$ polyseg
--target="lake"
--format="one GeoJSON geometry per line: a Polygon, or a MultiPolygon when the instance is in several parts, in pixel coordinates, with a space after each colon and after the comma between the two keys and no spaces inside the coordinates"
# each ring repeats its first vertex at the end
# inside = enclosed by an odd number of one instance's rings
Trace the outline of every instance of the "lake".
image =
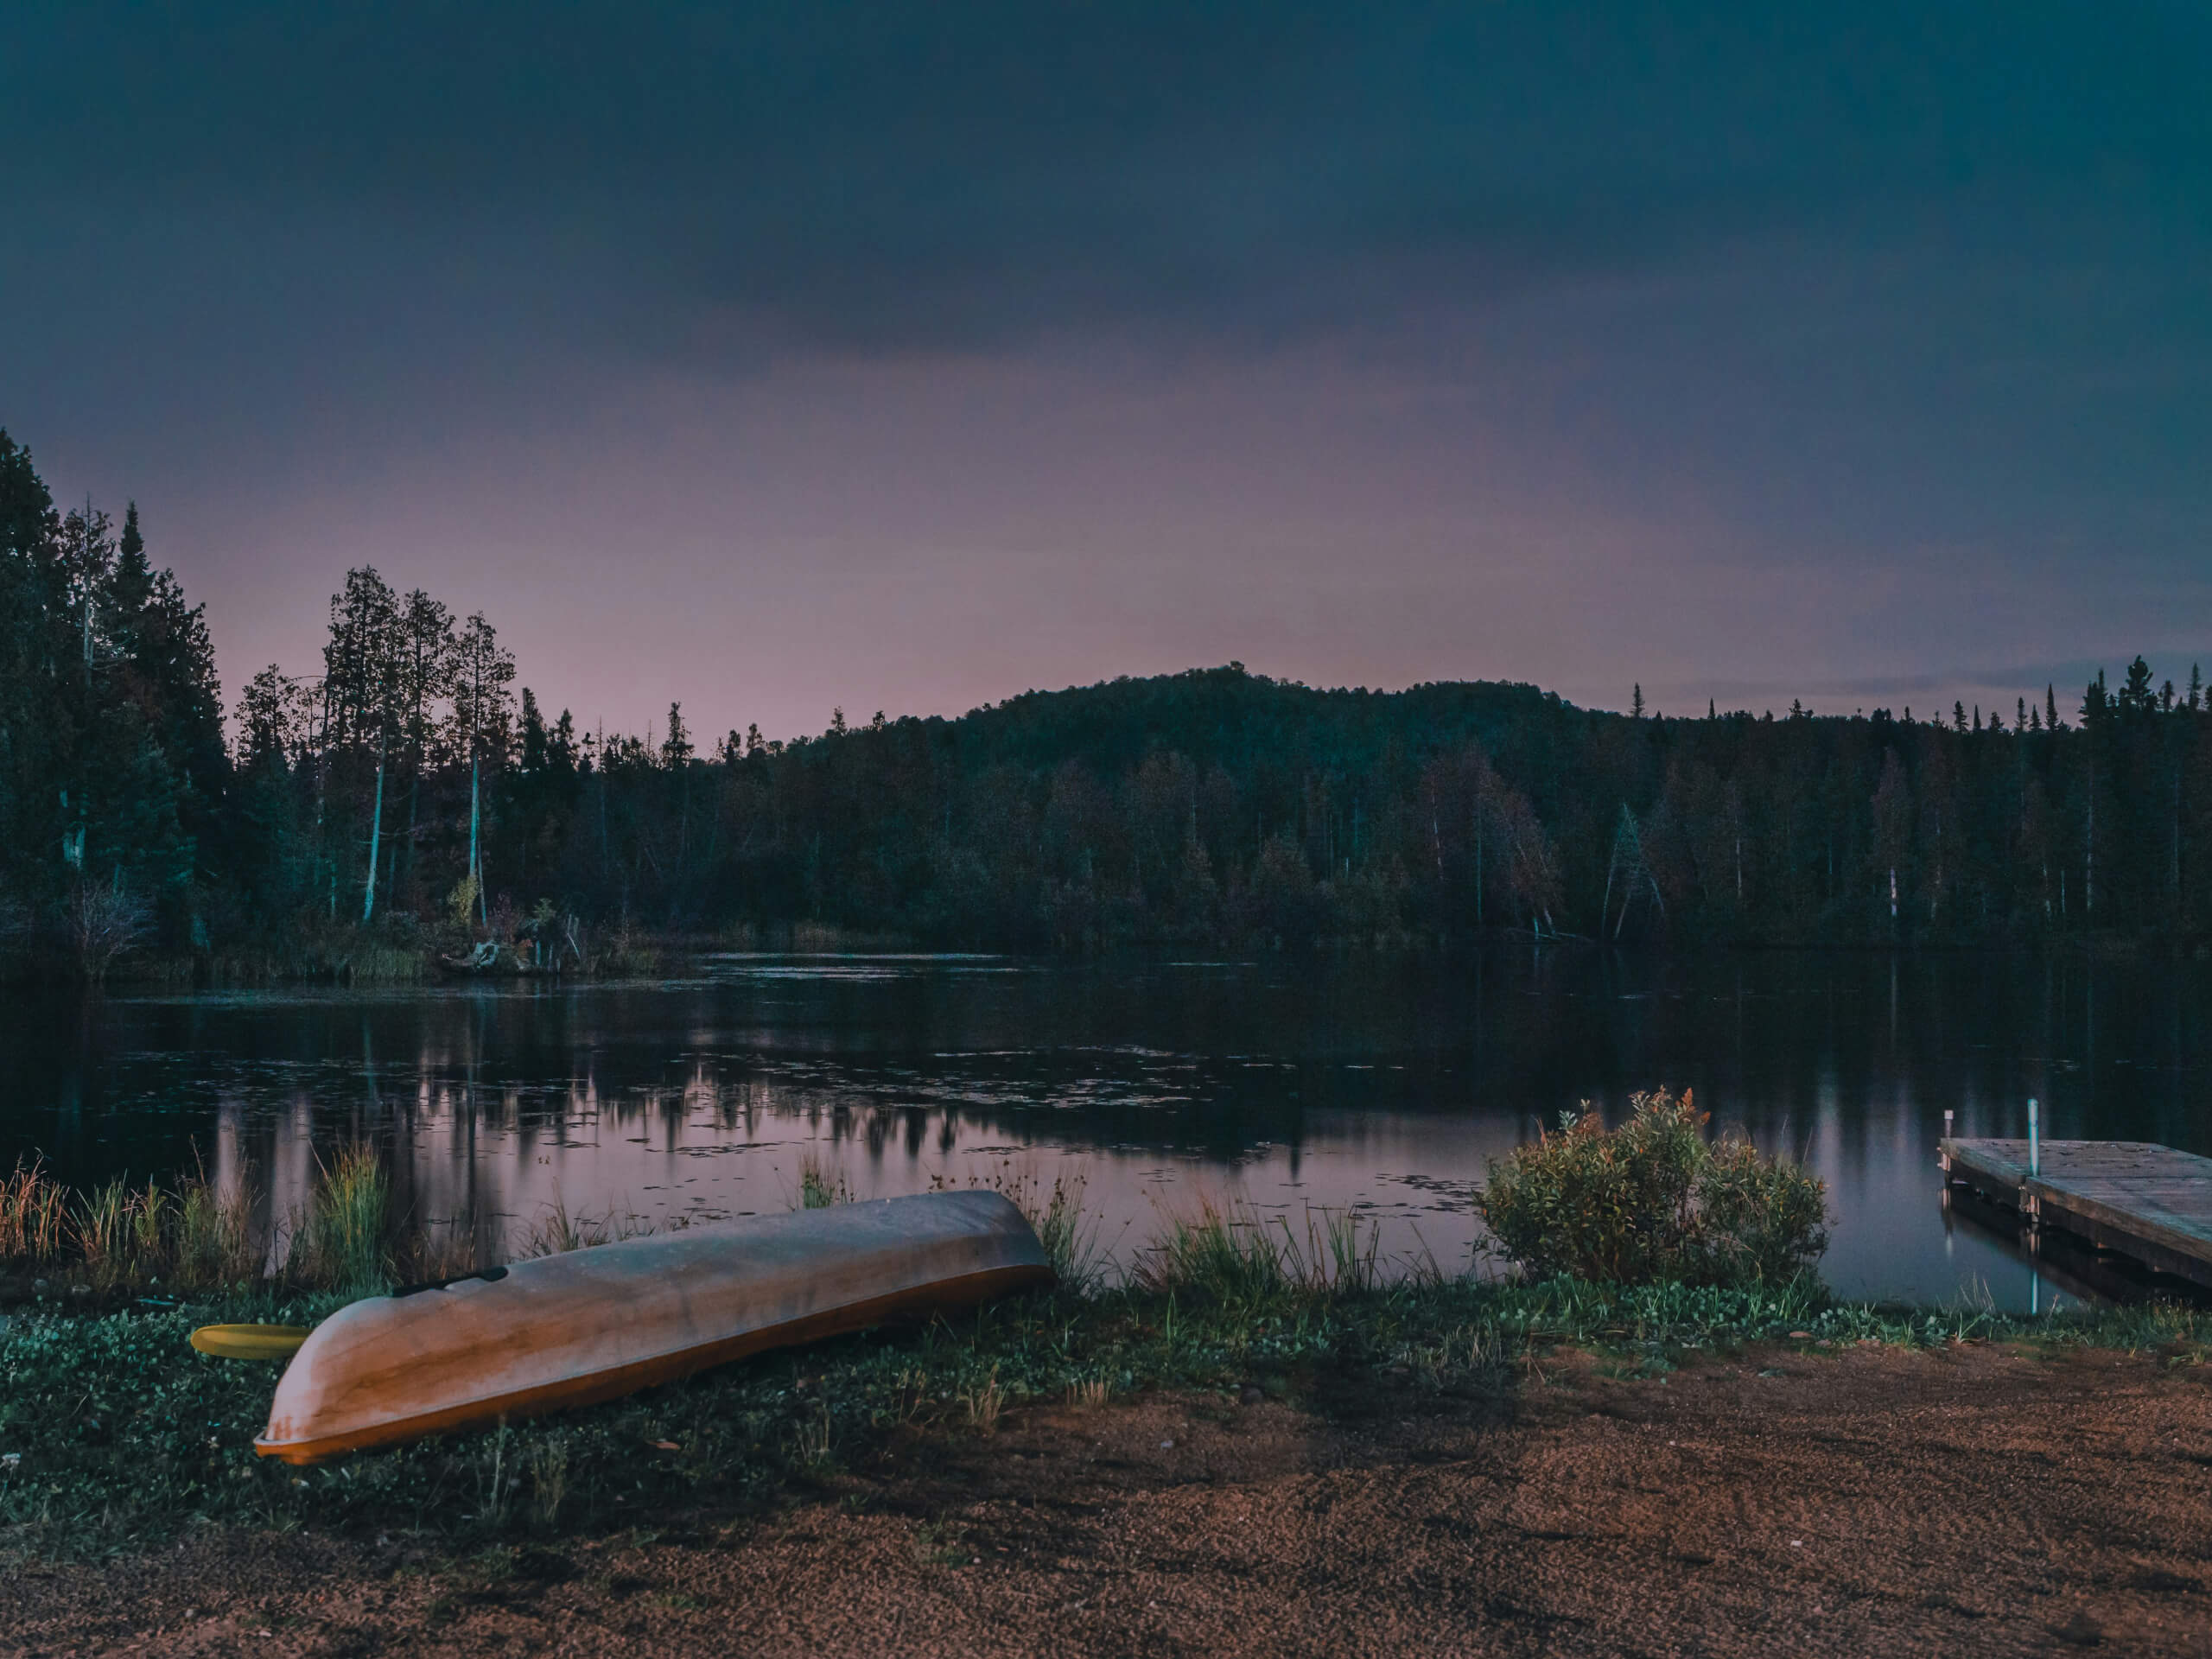
{"type": "Polygon", "coordinates": [[[2010,1308],[2128,1286],[2081,1253],[2026,1256],[2004,1215],[1942,1205],[1933,1155],[1947,1109],[1962,1134],[2024,1134],[2026,1100],[2039,1098],[2048,1135],[2146,1140],[2212,1153],[2212,970],[2203,963],[2064,957],[1761,952],[1654,955],[1526,947],[1453,963],[1383,958],[1053,961],[978,956],[710,956],[657,982],[17,997],[0,1018],[9,1092],[0,1103],[0,1166],[35,1154],[67,1181],[251,1167],[280,1207],[297,1201],[320,1152],[365,1139],[388,1155],[399,1196],[416,1215],[518,1236],[557,1202],[573,1215],[715,1217],[791,1208],[810,1155],[862,1198],[988,1178],[1081,1179],[1102,1246],[1125,1257],[1167,1213],[1232,1200],[1303,1227],[1309,1211],[1351,1206],[1377,1224],[1384,1258],[1466,1267],[1478,1236],[1466,1202],[1491,1158],[1586,1098],[1614,1118],[1637,1088],[1690,1085],[1716,1122],[1803,1157],[1828,1182],[1837,1226],[1823,1272],[1840,1294],[1935,1300],[1986,1296],[2010,1308]]]}

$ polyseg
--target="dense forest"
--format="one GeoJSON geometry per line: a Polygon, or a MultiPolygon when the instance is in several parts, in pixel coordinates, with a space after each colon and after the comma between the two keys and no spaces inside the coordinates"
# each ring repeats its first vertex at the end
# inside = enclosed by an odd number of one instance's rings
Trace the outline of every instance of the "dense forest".
{"type": "Polygon", "coordinates": [[[1834,716],[1708,712],[1700,719],[1586,711],[1524,684],[1435,683],[1397,693],[1314,690],[1228,667],[1014,697],[957,718],[833,719],[822,735],[769,741],[754,728],[696,738],[677,705],[657,734],[604,734],[543,714],[490,621],[353,569],[333,598],[320,675],[254,674],[226,716],[202,613],[149,558],[137,514],[58,510],[24,449],[0,436],[0,918],[21,961],[64,960],[94,976],[126,952],[163,962],[330,963],[471,938],[576,939],[614,929],[702,933],[810,925],[945,944],[1076,950],[1141,942],[1442,946],[1497,930],[1605,940],[1896,944],[2212,933],[2212,711],[2195,667],[2180,691],[2140,659],[2061,702],[2053,687],[2008,710],[1834,716]]]}

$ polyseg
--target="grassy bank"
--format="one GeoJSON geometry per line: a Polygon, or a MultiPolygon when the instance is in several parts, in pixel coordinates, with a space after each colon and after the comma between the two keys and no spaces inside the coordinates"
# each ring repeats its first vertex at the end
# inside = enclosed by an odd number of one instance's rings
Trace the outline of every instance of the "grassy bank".
{"type": "Polygon", "coordinates": [[[42,1302],[16,1313],[0,1338],[0,1545],[9,1554],[76,1554],[142,1546],[205,1525],[409,1533],[451,1547],[632,1528],[710,1528],[831,1485],[839,1472],[864,1473],[888,1448],[917,1437],[990,1434],[1004,1414],[1040,1402],[1094,1405],[1158,1389],[1235,1396],[1248,1389],[1317,1408],[1382,1387],[1445,1403],[1509,1394],[1548,1349],[1567,1344],[1602,1350],[1630,1374],[1661,1374],[1693,1355],[1775,1343],[1815,1350],[1866,1341],[1917,1346],[1991,1340],[2155,1351],[2193,1365],[2212,1357],[2212,1316],[2167,1307],[2117,1309],[2028,1320],[1970,1307],[1920,1310],[1829,1303],[1810,1280],[1773,1290],[1601,1287],[1567,1279],[1523,1286],[1440,1280],[1380,1286],[1363,1276],[1268,1273],[1229,1231],[1157,1254],[1141,1283],[1031,1296],[914,1330],[872,1333],[743,1363],[602,1407],[297,1470],[253,1456],[276,1368],[200,1357],[185,1342],[193,1325],[222,1318],[310,1322],[344,1304],[345,1295],[251,1294],[80,1314],[42,1302]]]}
{"type": "MultiPolygon", "coordinates": [[[[866,1471],[889,1449],[940,1435],[989,1435],[1005,1413],[1040,1403],[1093,1406],[1160,1389],[1236,1398],[1252,1391],[1315,1408],[1387,1391],[1442,1408],[1506,1398],[1547,1350],[1567,1344],[1602,1351],[1626,1374],[1662,1375],[1689,1357],[1775,1343],[1817,1350],[1866,1341],[1917,1347],[1989,1340],[2158,1351],[2193,1365],[2212,1356],[2212,1314],[2158,1306],[2020,1319],[1982,1307],[1910,1309],[1834,1303],[1808,1272],[1764,1283],[1609,1285],[1565,1275],[1511,1284],[1380,1270],[1372,1232],[1343,1213],[1312,1211],[1300,1223],[1209,1205],[1173,1218],[1116,1273],[1091,1253],[1079,1185],[1042,1184],[1008,1166],[996,1183],[1029,1214],[1061,1275],[1061,1287],[971,1313],[758,1359],[602,1407],[296,1470],[254,1456],[276,1370],[199,1356],[185,1341],[194,1325],[226,1320],[312,1323],[361,1294],[490,1265],[454,1253],[473,1229],[420,1227],[392,1214],[385,1178],[372,1154],[357,1148],[331,1160],[301,1208],[257,1231],[251,1190],[122,1185],[73,1194],[30,1169],[0,1185],[0,1261],[17,1294],[0,1336],[0,1551],[74,1554],[140,1546],[200,1526],[310,1527],[429,1535],[446,1546],[645,1526],[720,1524],[866,1471]]],[[[510,1237],[508,1255],[537,1255],[605,1243],[626,1229],[556,1211],[510,1237]]],[[[809,1163],[795,1201],[816,1208],[847,1197],[832,1173],[809,1163]]],[[[1601,1145],[1586,1132],[1560,1144],[1578,1159],[1601,1145]]]]}

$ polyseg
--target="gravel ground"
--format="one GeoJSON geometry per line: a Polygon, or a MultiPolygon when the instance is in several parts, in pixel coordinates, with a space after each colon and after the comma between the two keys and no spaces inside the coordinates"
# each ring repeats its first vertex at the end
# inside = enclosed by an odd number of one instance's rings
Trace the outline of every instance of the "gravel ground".
{"type": "Polygon", "coordinates": [[[778,1516],[725,1529],[541,1542],[454,1561],[409,1541],[225,1534],[104,1564],[21,1564],[0,1580],[0,1652],[298,1655],[557,1653],[828,1655],[2019,1654],[2075,1651],[2212,1656],[2212,1376],[2110,1352],[2050,1358],[1980,1346],[1922,1354],[1867,1347],[1834,1354],[1758,1353],[1636,1380],[1580,1355],[1546,1359],[1497,1398],[1440,1402],[1402,1382],[1303,1409],[1180,1398],[1007,1414],[994,1433],[924,1438],[778,1516]]]}

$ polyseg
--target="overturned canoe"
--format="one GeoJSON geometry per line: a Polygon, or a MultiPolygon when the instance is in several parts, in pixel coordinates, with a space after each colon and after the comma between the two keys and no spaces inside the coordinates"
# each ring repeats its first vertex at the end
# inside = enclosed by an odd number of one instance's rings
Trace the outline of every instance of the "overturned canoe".
{"type": "Polygon", "coordinates": [[[1053,1274],[1034,1232],[1014,1205],[995,1192],[942,1192],[709,1225],[514,1263],[476,1276],[353,1303],[323,1323],[301,1348],[279,1381],[258,1452],[298,1464],[454,1428],[609,1399],[767,1349],[802,1343],[1052,1282],[1053,1274]]]}

